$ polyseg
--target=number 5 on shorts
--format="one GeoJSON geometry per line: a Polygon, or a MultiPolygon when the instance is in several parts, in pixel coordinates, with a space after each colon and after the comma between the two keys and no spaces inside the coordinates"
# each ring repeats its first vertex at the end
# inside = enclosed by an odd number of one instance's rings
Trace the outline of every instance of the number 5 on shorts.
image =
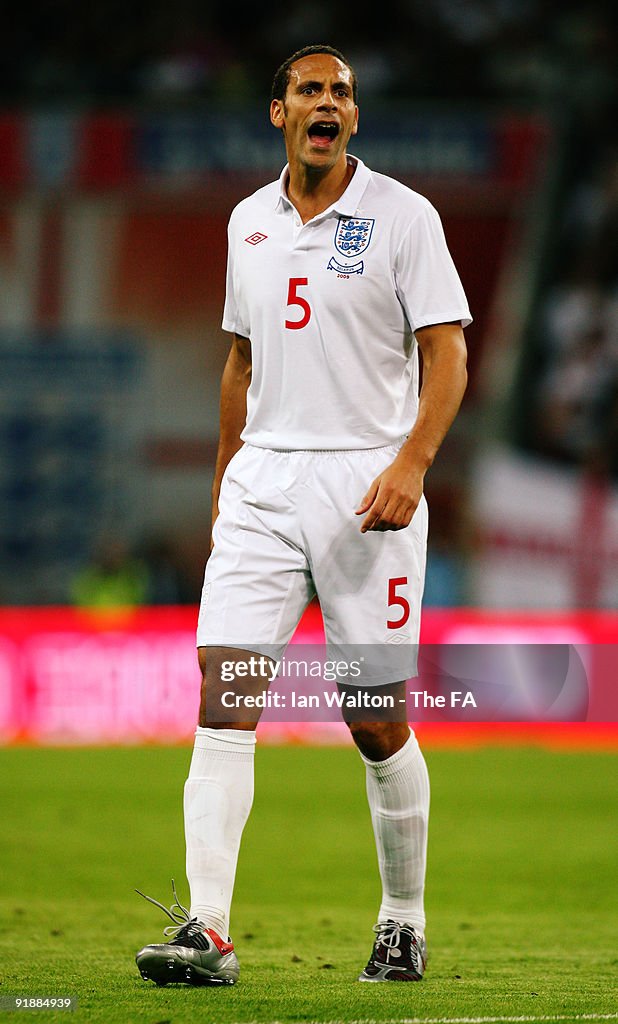
{"type": "Polygon", "coordinates": [[[397,593],[397,589],[407,585],[408,581],[408,577],[395,577],[388,580],[388,607],[390,608],[395,606],[401,609],[401,616],[396,619],[388,619],[386,624],[388,629],[397,629],[403,627],[408,620],[410,615],[410,605],[407,599],[402,595],[397,593]]]}

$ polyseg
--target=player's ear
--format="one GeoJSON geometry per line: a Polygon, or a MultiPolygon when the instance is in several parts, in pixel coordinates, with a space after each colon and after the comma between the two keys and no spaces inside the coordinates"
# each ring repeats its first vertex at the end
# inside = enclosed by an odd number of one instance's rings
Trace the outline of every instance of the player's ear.
{"type": "Polygon", "coordinates": [[[277,98],[271,101],[270,114],[271,123],[277,128],[282,129],[284,122],[284,117],[283,102],[277,98]]]}
{"type": "Polygon", "coordinates": [[[357,105],[355,108],[355,114],[353,126],[351,131],[351,135],[356,135],[358,130],[358,126],[359,110],[357,105]]]}

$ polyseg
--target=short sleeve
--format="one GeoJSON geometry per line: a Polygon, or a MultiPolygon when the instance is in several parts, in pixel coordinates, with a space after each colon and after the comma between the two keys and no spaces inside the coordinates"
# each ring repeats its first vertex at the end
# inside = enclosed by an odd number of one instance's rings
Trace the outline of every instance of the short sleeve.
{"type": "Polygon", "coordinates": [[[425,202],[420,213],[408,228],[396,253],[394,267],[396,289],[412,330],[428,325],[460,320],[463,328],[472,321],[463,287],[449,251],[439,215],[430,202],[425,202]]]}
{"type": "Polygon", "coordinates": [[[231,219],[228,228],[228,247],[226,281],[226,293],[222,325],[223,330],[235,333],[245,337],[249,337],[249,326],[243,322],[239,309],[240,299],[238,292],[238,284],[235,266],[233,224],[231,219]]]}

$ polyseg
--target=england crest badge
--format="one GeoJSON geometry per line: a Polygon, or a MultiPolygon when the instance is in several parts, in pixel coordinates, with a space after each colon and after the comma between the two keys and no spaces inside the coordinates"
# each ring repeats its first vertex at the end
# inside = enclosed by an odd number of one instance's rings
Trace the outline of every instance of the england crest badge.
{"type": "Polygon", "coordinates": [[[374,224],[374,219],[349,218],[339,217],[334,240],[335,247],[342,256],[354,259],[362,254],[367,248],[370,242],[374,224]]]}

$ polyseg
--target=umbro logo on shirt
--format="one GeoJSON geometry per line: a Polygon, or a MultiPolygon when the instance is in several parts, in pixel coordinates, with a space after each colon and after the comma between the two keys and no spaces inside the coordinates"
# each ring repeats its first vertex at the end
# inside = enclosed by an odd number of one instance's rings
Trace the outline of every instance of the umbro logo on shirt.
{"type": "Polygon", "coordinates": [[[268,236],[258,231],[245,238],[244,241],[252,245],[256,245],[267,238],[268,236]]]}

